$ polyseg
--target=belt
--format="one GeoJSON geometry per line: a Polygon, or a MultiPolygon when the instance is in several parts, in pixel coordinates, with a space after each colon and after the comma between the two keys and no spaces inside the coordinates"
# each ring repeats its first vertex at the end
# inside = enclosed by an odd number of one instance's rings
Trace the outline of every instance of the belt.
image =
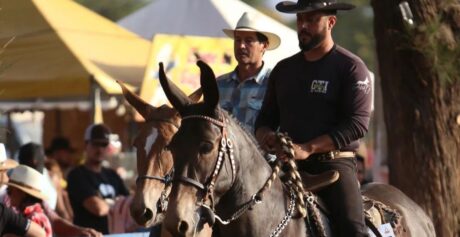
{"type": "Polygon", "coordinates": [[[349,151],[341,151],[335,150],[337,151],[331,151],[326,153],[322,153],[312,154],[309,158],[308,156],[307,160],[311,160],[324,161],[336,159],[341,158],[351,158],[355,157],[355,152],[349,151]]]}

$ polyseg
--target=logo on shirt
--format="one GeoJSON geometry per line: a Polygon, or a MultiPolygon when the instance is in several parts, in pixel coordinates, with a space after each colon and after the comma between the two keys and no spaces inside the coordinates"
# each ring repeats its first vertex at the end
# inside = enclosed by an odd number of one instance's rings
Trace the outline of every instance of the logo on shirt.
{"type": "Polygon", "coordinates": [[[367,94],[370,92],[370,81],[368,77],[365,77],[367,78],[363,81],[360,81],[356,82],[355,87],[356,88],[359,90],[363,91],[366,95],[367,94]]]}
{"type": "Polygon", "coordinates": [[[107,198],[108,197],[113,198],[117,195],[116,194],[115,190],[113,186],[109,184],[101,183],[99,186],[99,190],[103,198],[107,198]]]}
{"type": "Polygon", "coordinates": [[[329,82],[330,81],[317,80],[313,80],[312,84],[311,85],[310,92],[313,93],[323,93],[323,94],[327,93],[327,89],[329,82]]]}

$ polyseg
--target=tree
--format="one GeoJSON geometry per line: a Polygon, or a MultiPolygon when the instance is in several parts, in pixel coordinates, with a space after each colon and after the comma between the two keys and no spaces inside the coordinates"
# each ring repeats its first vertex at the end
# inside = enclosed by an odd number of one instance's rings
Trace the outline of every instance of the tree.
{"type": "Polygon", "coordinates": [[[400,0],[371,0],[374,11],[374,29],[382,88],[384,115],[388,138],[388,157],[390,173],[390,183],[399,188],[424,208],[433,219],[438,236],[460,236],[460,49],[458,45],[460,38],[460,3],[456,0],[407,0],[408,5],[405,11],[400,10],[400,0]],[[410,19],[413,14],[412,25],[410,19]]]}

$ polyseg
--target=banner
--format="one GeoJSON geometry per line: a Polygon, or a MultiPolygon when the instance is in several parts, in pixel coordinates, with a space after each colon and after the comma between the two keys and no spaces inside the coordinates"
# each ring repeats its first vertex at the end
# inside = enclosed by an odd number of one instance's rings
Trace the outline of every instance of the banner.
{"type": "Polygon", "coordinates": [[[141,97],[152,105],[157,106],[168,103],[167,99],[159,83],[158,76],[159,63],[163,62],[167,77],[172,81],[187,94],[191,93],[195,90],[200,87],[199,77],[200,73],[199,69],[196,65],[197,60],[199,59],[209,64],[213,70],[216,76],[233,71],[237,64],[233,56],[233,40],[229,38],[216,38],[192,36],[166,35],[158,34],[153,39],[152,48],[141,89],[141,97]]]}

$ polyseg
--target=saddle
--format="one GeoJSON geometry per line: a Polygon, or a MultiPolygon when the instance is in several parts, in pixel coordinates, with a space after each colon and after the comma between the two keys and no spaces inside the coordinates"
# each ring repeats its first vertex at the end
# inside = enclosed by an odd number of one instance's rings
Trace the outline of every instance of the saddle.
{"type": "MultiPolygon", "coordinates": [[[[375,236],[381,236],[378,229],[382,224],[389,223],[395,232],[395,234],[399,234],[401,231],[401,217],[399,213],[388,206],[378,201],[369,198],[363,195],[363,205],[364,209],[365,223],[375,236]]],[[[323,188],[336,182],[340,176],[338,172],[333,170],[314,175],[306,172],[299,171],[305,189],[313,193],[317,192],[323,188]]],[[[318,236],[327,236],[325,228],[321,223],[322,219],[326,220],[330,217],[329,211],[325,204],[321,200],[320,198],[315,195],[314,205],[308,205],[308,212],[314,214],[308,219],[317,219],[308,223],[310,229],[316,229],[318,236]]]]}

